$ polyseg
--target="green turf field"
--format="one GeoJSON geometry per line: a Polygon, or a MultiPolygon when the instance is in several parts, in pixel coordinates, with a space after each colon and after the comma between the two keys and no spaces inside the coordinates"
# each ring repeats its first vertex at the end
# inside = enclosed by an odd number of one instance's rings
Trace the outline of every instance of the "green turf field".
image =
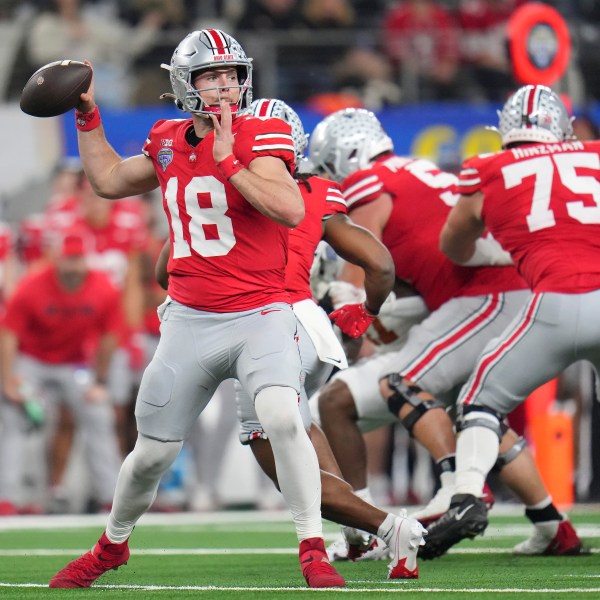
{"type": "MultiPolygon", "coordinates": [[[[433,561],[420,561],[420,579],[408,581],[387,581],[386,562],[335,563],[348,582],[345,590],[308,590],[299,568],[294,530],[286,513],[228,512],[199,515],[146,515],[140,522],[131,540],[132,554],[128,565],[106,574],[89,590],[49,590],[46,585],[50,577],[70,560],[90,548],[102,532],[106,517],[9,518],[0,520],[0,596],[1,600],[16,599],[103,597],[108,599],[193,598],[285,599],[307,594],[327,594],[327,598],[380,598],[398,594],[407,599],[457,600],[461,598],[494,600],[536,598],[570,600],[600,598],[600,506],[570,511],[571,518],[592,553],[579,557],[513,557],[509,549],[527,536],[531,526],[519,514],[492,516],[485,536],[459,544],[445,556],[433,561]]],[[[339,528],[326,522],[326,539],[333,539],[339,528]]]]}

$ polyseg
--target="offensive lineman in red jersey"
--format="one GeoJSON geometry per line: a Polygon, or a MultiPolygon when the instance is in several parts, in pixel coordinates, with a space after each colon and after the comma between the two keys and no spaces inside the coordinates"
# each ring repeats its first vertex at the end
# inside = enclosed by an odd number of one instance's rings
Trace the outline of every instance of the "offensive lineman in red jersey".
{"type": "Polygon", "coordinates": [[[152,504],[162,475],[174,461],[189,430],[223,379],[238,378],[254,399],[257,414],[272,443],[280,488],[293,516],[300,545],[300,563],[309,587],[344,586],[344,580],[327,561],[322,535],[319,462],[303,425],[298,406],[301,366],[296,338],[296,322],[284,284],[288,228],[297,226],[305,216],[302,197],[292,176],[296,160],[289,125],[278,119],[262,120],[236,114],[251,102],[252,63],[236,40],[222,31],[209,29],[190,33],[177,47],[168,68],[176,106],[192,114],[190,119],[159,121],[153,126],[141,154],[122,161],[106,140],[93,94],[93,85],[81,98],[76,117],[80,155],[84,169],[97,193],[111,199],[148,192],[160,185],[169,226],[172,251],[168,264],[170,300],[163,313],[159,346],[141,381],[136,407],[138,434],[136,445],[123,464],[106,530],[92,551],[69,564],[52,578],[50,587],[89,587],[100,575],[127,562],[129,553],[127,541],[138,519],[152,504]]]}
{"type": "MultiPolygon", "coordinates": [[[[375,116],[364,109],[345,109],[329,116],[317,126],[311,138],[310,157],[314,163],[341,181],[352,219],[373,231],[389,249],[394,259],[397,277],[409,282],[422,297],[431,313],[422,323],[412,326],[401,346],[337,374],[319,393],[318,402],[321,423],[346,480],[359,491],[366,486],[366,464],[361,433],[399,419],[416,439],[427,448],[437,464],[442,487],[425,509],[410,516],[429,524],[447,510],[453,493],[455,440],[452,422],[438,398],[442,395],[449,402],[448,393],[467,380],[483,347],[511,322],[529,296],[527,285],[512,266],[457,266],[439,251],[438,242],[440,231],[454,202],[456,177],[441,171],[429,161],[394,155],[392,142],[375,116]],[[378,381],[384,378],[380,392],[378,381]]],[[[533,459],[524,442],[511,430],[504,428],[502,450],[497,466],[502,480],[529,506],[547,501],[543,518],[553,509],[556,518],[560,518],[537,472],[533,459]]],[[[498,244],[489,239],[479,241],[473,264],[510,263],[509,258],[498,244]]],[[[353,265],[347,265],[345,274],[360,285],[360,274],[355,274],[353,265]]],[[[434,558],[428,543],[420,549],[419,557],[434,558]]]]}
{"type": "MultiPolygon", "coordinates": [[[[484,479],[497,459],[500,422],[535,389],[578,360],[589,360],[597,370],[600,366],[600,322],[598,318],[600,294],[600,142],[574,141],[571,120],[561,99],[546,86],[528,85],[516,91],[508,100],[499,114],[499,132],[502,138],[503,151],[470,159],[464,163],[459,182],[460,199],[449,215],[440,238],[441,249],[453,260],[463,261],[472,256],[474,245],[486,226],[512,257],[518,269],[533,291],[532,297],[502,335],[487,346],[459,396],[456,491],[449,510],[432,527],[433,551],[442,552],[464,538],[486,530],[487,519],[479,498],[484,479]]],[[[556,519],[547,522],[523,554],[549,554],[574,535],[568,523],[556,519]]]]}

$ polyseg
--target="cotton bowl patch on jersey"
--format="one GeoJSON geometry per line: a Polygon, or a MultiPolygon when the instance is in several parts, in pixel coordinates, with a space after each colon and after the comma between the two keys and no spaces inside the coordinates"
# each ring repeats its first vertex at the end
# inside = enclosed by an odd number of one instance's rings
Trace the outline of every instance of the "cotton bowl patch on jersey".
{"type": "Polygon", "coordinates": [[[172,161],[174,156],[172,148],[163,148],[158,151],[157,155],[157,159],[164,172],[168,166],[172,161]]]}

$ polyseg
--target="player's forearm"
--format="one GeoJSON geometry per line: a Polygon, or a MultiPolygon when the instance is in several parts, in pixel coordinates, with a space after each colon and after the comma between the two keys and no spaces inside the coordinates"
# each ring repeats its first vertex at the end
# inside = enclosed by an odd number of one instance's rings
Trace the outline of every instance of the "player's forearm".
{"type": "Polygon", "coordinates": [[[365,273],[365,285],[366,299],[365,304],[370,311],[374,313],[378,313],[381,307],[392,290],[394,283],[394,273],[386,270],[377,269],[373,270],[367,270],[365,273]]]}
{"type": "Polygon", "coordinates": [[[156,188],[158,184],[153,168],[141,170],[138,165],[139,159],[149,160],[142,156],[137,156],[122,160],[106,139],[102,125],[90,131],[84,131],[78,130],[78,145],[83,168],[94,190],[99,196],[110,199],[118,199],[148,192],[156,188]]]}
{"type": "Polygon", "coordinates": [[[387,249],[373,238],[373,243],[366,243],[364,247],[356,247],[361,253],[354,253],[350,256],[342,253],[342,257],[355,264],[346,263],[342,276],[347,278],[356,285],[359,279],[359,266],[363,273],[362,283],[366,294],[365,304],[373,313],[377,313],[387,297],[393,289],[395,278],[395,270],[393,261],[387,249]]]}
{"type": "Polygon", "coordinates": [[[140,328],[143,324],[144,306],[145,297],[141,271],[141,257],[139,253],[132,253],[129,258],[127,271],[125,279],[122,297],[123,305],[123,312],[127,325],[134,329],[140,328]]]}
{"type": "Polygon", "coordinates": [[[476,242],[484,232],[485,226],[481,218],[481,214],[484,196],[481,192],[465,196],[463,194],[450,212],[440,234],[439,244],[440,250],[444,253],[453,261],[459,264],[465,264],[472,258],[476,250],[476,242]]]}
{"type": "Polygon", "coordinates": [[[457,230],[447,223],[442,230],[440,237],[440,249],[449,259],[458,264],[464,264],[468,262],[475,253],[476,245],[475,247],[476,238],[468,237],[457,230]]]}
{"type": "Polygon", "coordinates": [[[392,256],[385,246],[368,230],[351,222],[345,215],[335,215],[326,221],[324,239],[329,242],[338,255],[342,257],[346,262],[341,278],[355,285],[364,287],[366,294],[366,304],[373,312],[377,312],[393,288],[395,280],[395,267],[392,256]]]}
{"type": "Polygon", "coordinates": [[[300,224],[305,214],[304,203],[298,187],[292,179],[281,181],[270,180],[254,173],[249,169],[243,169],[231,177],[230,181],[240,192],[248,202],[264,215],[277,222],[287,227],[293,228],[300,224]]]}
{"type": "Polygon", "coordinates": [[[94,364],[95,377],[97,382],[103,385],[107,382],[110,365],[117,345],[117,338],[115,334],[107,333],[102,336],[99,343],[96,354],[94,364]]]}
{"type": "Polygon", "coordinates": [[[101,125],[90,131],[77,131],[80,158],[85,172],[95,192],[102,197],[112,197],[111,173],[121,159],[106,139],[102,125],[101,125]]]}
{"type": "Polygon", "coordinates": [[[16,335],[11,331],[6,329],[0,330],[0,380],[3,382],[8,382],[12,379],[16,355],[18,347],[18,340],[16,335]]]}

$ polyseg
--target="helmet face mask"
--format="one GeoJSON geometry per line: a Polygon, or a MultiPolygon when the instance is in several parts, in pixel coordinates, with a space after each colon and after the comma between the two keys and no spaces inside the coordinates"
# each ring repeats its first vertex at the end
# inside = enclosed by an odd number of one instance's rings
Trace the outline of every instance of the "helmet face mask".
{"type": "Polygon", "coordinates": [[[305,133],[303,125],[297,113],[291,107],[281,100],[277,99],[269,99],[263,98],[252,101],[247,113],[259,117],[274,117],[279,118],[288,123],[291,127],[292,137],[295,149],[296,165],[297,169],[304,158],[304,154],[308,144],[308,135],[305,133]]]}
{"type": "MultiPolygon", "coordinates": [[[[161,65],[170,72],[170,79],[177,107],[189,113],[205,115],[220,114],[220,106],[208,106],[200,95],[208,89],[200,90],[196,89],[193,82],[199,71],[211,69],[219,69],[236,68],[238,75],[238,85],[226,87],[239,89],[239,99],[232,109],[233,115],[248,107],[252,100],[252,59],[248,58],[239,43],[231,36],[219,30],[207,29],[189,33],[180,43],[173,53],[170,65],[161,65]]],[[[219,88],[215,87],[216,93],[219,97],[219,88]]]]}
{"type": "Polygon", "coordinates": [[[391,139],[385,132],[380,122],[372,112],[365,109],[358,109],[351,108],[338,111],[330,115],[317,125],[311,137],[309,157],[314,166],[328,174],[333,179],[341,183],[348,175],[358,170],[366,168],[375,157],[385,152],[393,152],[393,143],[391,139]]]}
{"type": "Polygon", "coordinates": [[[572,121],[564,104],[557,94],[547,87],[539,85],[528,85],[520,88],[508,99],[501,111],[498,112],[499,120],[498,130],[501,136],[503,148],[515,143],[555,143],[573,138],[572,121]]]}

